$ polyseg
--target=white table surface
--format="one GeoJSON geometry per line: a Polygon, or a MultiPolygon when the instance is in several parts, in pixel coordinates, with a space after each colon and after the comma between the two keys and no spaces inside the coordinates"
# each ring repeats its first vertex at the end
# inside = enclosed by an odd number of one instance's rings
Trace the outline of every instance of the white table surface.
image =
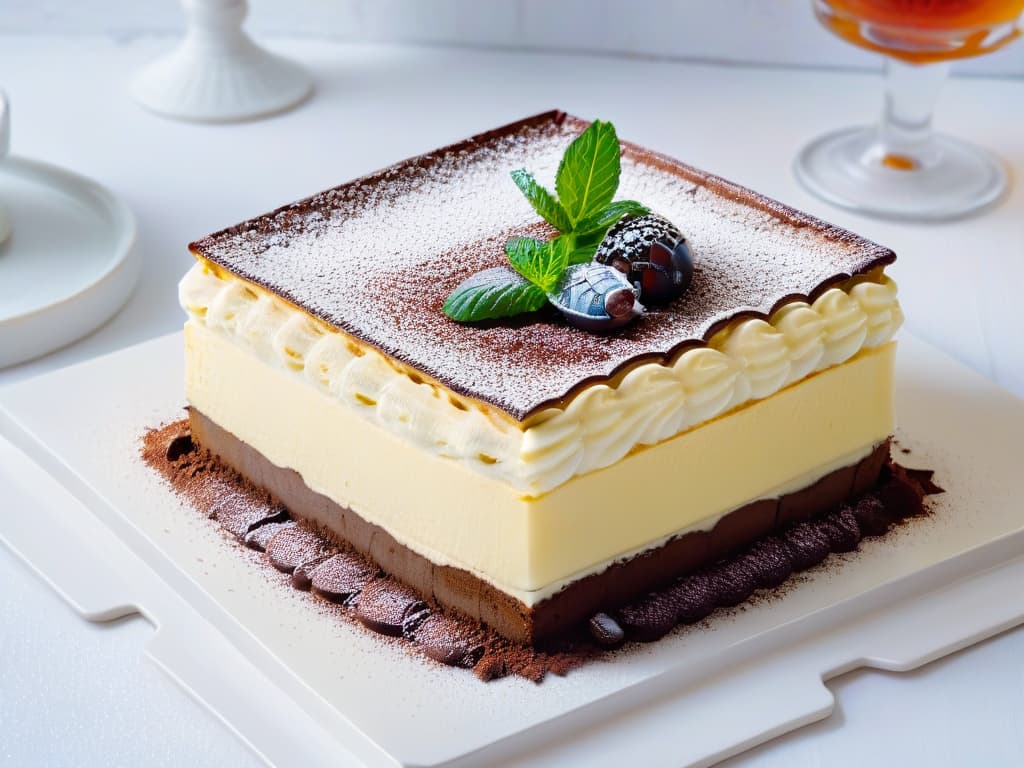
{"type": "MultiPolygon", "coordinates": [[[[170,331],[182,323],[174,285],[191,262],[184,245],[198,236],[403,158],[510,120],[554,107],[615,121],[620,135],[707,168],[893,247],[901,257],[894,270],[911,330],[1024,397],[1024,347],[1018,295],[1024,280],[1024,87],[1022,81],[965,79],[951,81],[939,106],[938,126],[998,150],[1019,180],[1008,198],[984,216],[941,225],[903,225],[866,219],[831,208],[803,192],[791,177],[788,164],[802,142],[827,129],[870,119],[878,108],[879,81],[863,74],[710,66],[608,58],[282,41],[276,47],[305,62],[318,81],[315,98],[296,111],[268,120],[229,126],[179,124],[149,115],[127,98],[126,85],[132,73],[169,45],[167,40],[0,36],[0,83],[13,98],[13,153],[54,162],[98,179],[126,199],[138,216],[146,271],[136,295],[110,323],[80,343],[40,360],[0,372],[0,384],[12,382],[170,331]]],[[[260,764],[218,720],[176,687],[141,652],[149,626],[139,617],[99,626],[82,621],[12,554],[0,546],[0,765],[147,765],[236,766],[260,764]]],[[[730,760],[728,766],[744,766],[977,765],[1024,766],[1024,629],[1018,629],[909,674],[855,671],[831,682],[838,703],[834,716],[730,760]]]]}

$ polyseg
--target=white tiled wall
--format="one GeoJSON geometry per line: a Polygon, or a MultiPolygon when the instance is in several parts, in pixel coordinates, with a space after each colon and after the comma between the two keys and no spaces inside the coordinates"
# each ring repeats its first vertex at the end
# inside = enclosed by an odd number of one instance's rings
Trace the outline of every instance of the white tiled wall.
{"type": "MultiPolygon", "coordinates": [[[[613,52],[619,54],[795,65],[875,67],[878,57],[842,43],[817,26],[810,12],[810,0],[251,0],[248,28],[257,34],[280,34],[360,40],[541,48],[558,50],[613,52]]],[[[0,0],[0,32],[77,34],[99,32],[121,37],[179,31],[183,17],[177,0],[0,0]]],[[[990,56],[958,65],[961,72],[1024,77],[1024,42],[990,56]]]]}

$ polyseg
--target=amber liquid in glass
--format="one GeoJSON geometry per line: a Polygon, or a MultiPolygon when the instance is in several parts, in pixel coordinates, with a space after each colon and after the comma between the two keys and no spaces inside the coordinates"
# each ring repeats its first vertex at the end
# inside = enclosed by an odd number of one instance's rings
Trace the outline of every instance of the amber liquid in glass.
{"type": "Polygon", "coordinates": [[[820,21],[836,35],[858,46],[877,51],[909,63],[922,64],[983,55],[1002,47],[1022,34],[1017,24],[1024,9],[1024,0],[814,0],[815,11],[820,21]]]}

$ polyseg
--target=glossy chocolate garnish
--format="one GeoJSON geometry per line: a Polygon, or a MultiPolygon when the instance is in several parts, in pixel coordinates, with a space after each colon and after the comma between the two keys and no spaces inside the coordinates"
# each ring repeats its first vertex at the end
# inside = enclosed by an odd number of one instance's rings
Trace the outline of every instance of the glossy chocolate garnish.
{"type": "Polygon", "coordinates": [[[554,234],[509,181],[510,171],[526,167],[545,180],[552,177],[565,149],[588,123],[560,112],[549,112],[401,163],[201,239],[190,246],[194,253],[273,293],[461,394],[485,402],[518,420],[575,394],[583,385],[605,381],[640,359],[666,361],[684,348],[701,344],[736,316],[767,316],[780,304],[798,297],[814,297],[845,278],[894,261],[890,250],[724,180],[654,152],[623,141],[619,198],[639,200],[686,231],[695,264],[691,286],[682,296],[611,335],[596,335],[573,328],[554,313],[528,321],[463,325],[444,317],[440,308],[453,289],[473,273],[507,264],[503,245],[513,236],[531,236],[546,240],[554,234]]]}
{"type": "Polygon", "coordinates": [[[716,610],[718,606],[718,586],[714,579],[709,578],[706,573],[696,573],[680,579],[664,591],[667,598],[672,601],[676,613],[677,621],[681,623],[692,623],[704,619],[716,610]]]}
{"type": "Polygon", "coordinates": [[[421,621],[405,633],[411,640],[417,643],[428,657],[447,665],[472,668],[478,663],[484,654],[486,638],[482,631],[466,622],[435,612],[429,612],[421,621]]]}
{"type": "Polygon", "coordinates": [[[844,507],[834,514],[824,523],[824,530],[829,540],[832,552],[845,552],[855,550],[863,536],[853,510],[848,507],[844,507]]]}
{"type": "Polygon", "coordinates": [[[236,539],[243,542],[249,533],[262,526],[272,522],[280,522],[288,519],[287,511],[281,506],[267,506],[263,499],[252,501],[225,495],[210,508],[209,516],[219,522],[236,539]]]}
{"type": "Polygon", "coordinates": [[[285,528],[295,527],[296,523],[290,519],[283,522],[270,522],[262,525],[253,530],[249,531],[244,538],[244,542],[246,546],[259,552],[265,552],[267,546],[271,538],[279,531],[285,528]]]}
{"type": "Polygon", "coordinates": [[[663,217],[653,213],[640,216],[626,216],[610,229],[600,244],[594,258],[595,262],[611,266],[624,274],[640,291],[640,301],[646,304],[661,305],[678,298],[686,289],[692,280],[694,267],[691,250],[684,236],[677,226],[663,217]]]}
{"type": "Polygon", "coordinates": [[[747,551],[747,557],[758,564],[758,583],[761,588],[774,588],[785,582],[793,572],[793,564],[789,549],[780,538],[773,536],[764,538],[753,543],[747,551]]]}
{"type": "Polygon", "coordinates": [[[551,296],[552,303],[562,312],[569,324],[592,333],[602,333],[620,329],[642,313],[643,308],[636,297],[637,291],[631,286],[622,273],[612,267],[593,263],[568,266],[556,293],[551,296]]]}
{"type": "Polygon", "coordinates": [[[315,593],[333,602],[346,603],[361,592],[369,581],[375,576],[377,569],[370,565],[364,558],[349,552],[340,552],[320,563],[311,573],[311,586],[315,593]]]}
{"type": "Polygon", "coordinates": [[[627,605],[616,612],[624,633],[629,639],[642,642],[650,642],[661,638],[675,627],[679,620],[677,607],[671,595],[660,593],[653,593],[644,600],[627,605]]]}
{"type": "Polygon", "coordinates": [[[604,648],[614,648],[620,646],[625,640],[625,632],[618,622],[612,617],[605,613],[599,612],[590,619],[587,625],[588,630],[591,636],[598,645],[604,648]]]}
{"type": "Polygon", "coordinates": [[[543,649],[514,643],[475,621],[431,606],[409,587],[388,576],[358,553],[338,548],[326,536],[294,522],[281,522],[281,506],[200,449],[177,454],[169,461],[168,442],[180,435],[184,421],[150,431],[144,437],[143,458],[201,513],[211,518],[211,510],[248,510],[245,514],[218,514],[214,517],[236,541],[239,520],[262,520],[263,523],[250,523],[249,541],[255,543],[261,526],[273,532],[265,556],[280,571],[292,571],[291,583],[300,588],[312,588],[311,595],[339,605],[340,614],[376,632],[407,640],[410,646],[427,657],[454,667],[471,668],[478,679],[490,680],[513,674],[539,683],[547,673],[562,675],[601,652],[625,641],[650,642],[661,638],[679,624],[690,624],[709,617],[715,610],[747,600],[758,589],[781,586],[791,573],[813,567],[834,551],[854,550],[862,537],[884,534],[892,525],[921,513],[925,495],[942,492],[929,472],[887,464],[877,486],[849,505],[795,525],[780,534],[768,535],[732,555],[609,613],[599,613],[582,622],[577,631],[543,649]],[[292,581],[295,571],[302,569],[298,586],[292,581]]]}
{"type": "Polygon", "coordinates": [[[277,532],[269,541],[266,547],[266,553],[271,564],[280,571],[290,574],[303,565],[315,562],[319,563],[338,550],[320,535],[301,526],[297,525],[277,532]]]}
{"type": "Polygon", "coordinates": [[[318,566],[331,557],[331,555],[323,555],[314,559],[296,566],[291,573],[291,583],[293,587],[302,591],[309,591],[312,587],[312,573],[318,566]]]}
{"type": "Polygon", "coordinates": [[[810,520],[793,525],[782,537],[783,541],[789,547],[793,567],[795,571],[805,570],[816,565],[824,560],[832,550],[829,538],[819,520],[810,520]]]}
{"type": "Polygon", "coordinates": [[[399,637],[403,635],[403,625],[407,617],[419,613],[427,606],[412,589],[391,579],[380,578],[369,582],[356,599],[357,608],[356,616],[367,627],[382,634],[399,637]]]}
{"type": "Polygon", "coordinates": [[[717,597],[717,607],[731,607],[746,601],[758,587],[757,569],[757,563],[744,555],[721,562],[707,570],[707,576],[711,580],[710,589],[715,590],[717,597]]]}

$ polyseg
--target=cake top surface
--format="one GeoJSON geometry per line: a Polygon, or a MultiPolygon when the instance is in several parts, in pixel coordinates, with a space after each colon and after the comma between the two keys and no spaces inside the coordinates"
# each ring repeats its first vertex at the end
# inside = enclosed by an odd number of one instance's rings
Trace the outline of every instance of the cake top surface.
{"type": "Polygon", "coordinates": [[[269,291],[463,395],[490,404],[518,420],[563,401],[588,384],[604,382],[639,361],[668,361],[683,349],[702,344],[727,323],[741,317],[766,317],[778,306],[793,299],[814,298],[833,284],[895,260],[890,250],[724,180],[654,152],[622,141],[622,170],[617,199],[637,199],[679,226],[690,242],[696,269],[689,290],[669,305],[648,311],[630,326],[605,336],[571,328],[554,310],[508,320],[466,325],[447,318],[440,308],[453,289],[473,272],[507,263],[502,247],[512,235],[552,236],[557,233],[537,215],[509,177],[512,170],[526,168],[549,187],[565,148],[588,124],[562,112],[548,112],[412,159],[208,236],[189,246],[194,253],[269,291]]]}

